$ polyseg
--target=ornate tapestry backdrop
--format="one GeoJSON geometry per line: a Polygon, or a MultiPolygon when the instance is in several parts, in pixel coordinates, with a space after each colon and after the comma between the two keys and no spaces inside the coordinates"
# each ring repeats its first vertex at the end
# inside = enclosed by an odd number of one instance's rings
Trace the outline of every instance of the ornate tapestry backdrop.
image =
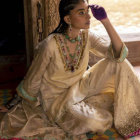
{"type": "Polygon", "coordinates": [[[48,36],[48,34],[52,32],[57,26],[59,22],[59,14],[58,10],[59,6],[58,8],[60,0],[46,0],[45,3],[45,7],[46,5],[45,10],[45,20],[46,18],[45,25],[46,28],[45,29],[46,36],[48,36]]]}

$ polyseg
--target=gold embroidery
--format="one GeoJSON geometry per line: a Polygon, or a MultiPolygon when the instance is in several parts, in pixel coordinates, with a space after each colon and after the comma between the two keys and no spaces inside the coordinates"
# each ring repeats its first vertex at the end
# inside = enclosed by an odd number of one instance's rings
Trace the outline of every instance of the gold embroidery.
{"type": "MultiPolygon", "coordinates": [[[[78,69],[80,64],[80,60],[82,59],[84,51],[86,45],[85,42],[86,42],[85,39],[85,34],[86,33],[82,32],[82,45],[80,53],[77,61],[74,67],[76,69],[78,69]]],[[[62,61],[63,62],[65,71],[71,70],[68,66],[66,62],[66,60],[64,56],[62,48],[59,41],[58,40],[57,35],[54,36],[54,37],[58,46],[59,51],[62,61]]]]}
{"type": "Polygon", "coordinates": [[[123,120],[124,122],[124,124],[123,122],[124,126],[117,127],[117,130],[121,135],[126,137],[127,136],[132,133],[136,131],[140,128],[140,114],[138,113],[134,114],[136,115],[131,115],[130,119],[127,119],[127,121],[123,120]]]}
{"type": "Polygon", "coordinates": [[[59,43],[57,39],[56,34],[54,37],[56,41],[59,51],[62,61],[64,65],[64,69],[66,70],[66,63],[64,59],[64,56],[62,55],[63,53],[61,47],[60,48],[59,43]]]}

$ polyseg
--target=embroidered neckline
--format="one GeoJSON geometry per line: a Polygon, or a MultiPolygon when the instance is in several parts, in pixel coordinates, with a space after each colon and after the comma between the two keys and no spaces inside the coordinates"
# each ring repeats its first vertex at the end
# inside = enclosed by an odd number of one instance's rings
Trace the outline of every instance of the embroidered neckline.
{"type": "Polygon", "coordinates": [[[76,53],[76,57],[73,62],[73,64],[71,64],[69,60],[65,51],[65,50],[64,46],[65,48],[64,42],[59,35],[55,35],[54,37],[58,46],[59,51],[63,62],[65,71],[69,71],[69,70],[73,72],[79,68],[80,61],[83,55],[83,54],[85,47],[86,43],[85,45],[85,34],[86,33],[82,32],[81,37],[81,43],[79,48],[77,52],[76,53]]]}

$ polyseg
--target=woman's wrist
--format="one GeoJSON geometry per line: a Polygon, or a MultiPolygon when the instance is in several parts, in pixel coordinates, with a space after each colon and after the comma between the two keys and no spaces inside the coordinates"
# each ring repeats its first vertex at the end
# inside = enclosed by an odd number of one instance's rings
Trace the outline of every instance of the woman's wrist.
{"type": "Polygon", "coordinates": [[[111,25],[109,18],[108,17],[102,20],[99,21],[105,26],[109,25],[110,23],[111,25]]]}

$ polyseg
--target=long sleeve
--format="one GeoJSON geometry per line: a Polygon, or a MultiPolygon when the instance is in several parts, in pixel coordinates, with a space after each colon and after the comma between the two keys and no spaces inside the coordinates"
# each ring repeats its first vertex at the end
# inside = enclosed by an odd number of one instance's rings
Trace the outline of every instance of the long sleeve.
{"type": "Polygon", "coordinates": [[[108,58],[118,62],[123,62],[125,58],[126,58],[128,54],[128,50],[125,44],[123,43],[122,49],[119,57],[117,58],[116,59],[114,54],[116,53],[113,50],[113,49],[112,45],[110,41],[106,40],[103,38],[95,34],[91,31],[89,31],[88,38],[90,51],[97,56],[103,58],[108,58]]]}
{"type": "Polygon", "coordinates": [[[17,88],[17,90],[18,94],[27,100],[32,101],[36,101],[36,97],[39,90],[42,78],[43,75],[47,67],[51,60],[52,54],[52,43],[53,39],[50,37],[48,37],[48,38],[42,41],[38,46],[38,50],[36,54],[28,71],[24,79],[19,85],[17,88]]]}

